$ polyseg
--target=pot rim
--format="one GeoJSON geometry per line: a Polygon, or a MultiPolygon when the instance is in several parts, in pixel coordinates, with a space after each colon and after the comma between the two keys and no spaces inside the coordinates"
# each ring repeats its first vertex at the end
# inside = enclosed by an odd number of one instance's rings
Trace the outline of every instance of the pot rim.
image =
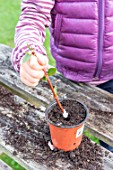
{"type": "Polygon", "coordinates": [[[84,117],[83,121],[76,125],[69,126],[67,125],[58,125],[50,120],[48,117],[50,108],[54,106],[56,103],[56,101],[51,102],[46,109],[45,114],[45,115],[47,122],[48,122],[53,125],[60,128],[65,128],[69,129],[70,128],[74,128],[79,126],[83,124],[86,120],[89,115],[89,110],[86,105],[79,100],[78,100],[71,98],[60,98],[60,100],[59,98],[60,102],[64,100],[70,100],[75,101],[81,104],[85,110],[86,112],[85,119],[84,117]]]}

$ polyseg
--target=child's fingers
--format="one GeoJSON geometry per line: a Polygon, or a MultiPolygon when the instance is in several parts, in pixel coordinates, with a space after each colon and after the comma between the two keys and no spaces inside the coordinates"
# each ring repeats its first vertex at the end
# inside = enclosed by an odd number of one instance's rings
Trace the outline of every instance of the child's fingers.
{"type": "Polygon", "coordinates": [[[48,64],[48,60],[47,56],[39,54],[37,54],[38,58],[38,63],[43,66],[47,66],[48,64]]]}
{"type": "Polygon", "coordinates": [[[31,55],[29,62],[30,66],[33,67],[37,62],[37,57],[33,55],[31,55]]]}
{"type": "Polygon", "coordinates": [[[38,78],[35,78],[29,75],[25,70],[21,69],[20,70],[20,76],[24,78],[31,83],[36,83],[38,80],[38,78]]]}
{"type": "MultiPolygon", "coordinates": [[[[38,70],[34,70],[34,69],[30,67],[28,63],[25,63],[21,65],[21,68],[31,76],[31,77],[38,78],[39,72],[38,70]]],[[[41,69],[40,71],[42,71],[41,69]]]]}
{"type": "Polygon", "coordinates": [[[38,85],[38,81],[34,83],[29,82],[28,80],[23,77],[20,77],[21,81],[28,86],[32,87],[36,87],[34,86],[38,85]]]}
{"type": "Polygon", "coordinates": [[[38,78],[40,80],[44,75],[44,71],[43,70],[39,71],[37,71],[31,68],[28,63],[25,63],[21,65],[20,70],[20,76],[21,76],[25,77],[28,81],[32,82],[32,83],[37,81],[38,78]]]}
{"type": "Polygon", "coordinates": [[[45,68],[48,64],[48,57],[47,56],[36,52],[36,55],[38,63],[42,66],[45,66],[45,68]]]}
{"type": "Polygon", "coordinates": [[[45,74],[44,71],[38,71],[38,77],[36,78],[40,79],[43,78],[45,74]]]}
{"type": "Polygon", "coordinates": [[[37,70],[42,70],[46,67],[44,65],[40,65],[39,61],[38,63],[38,58],[36,56],[32,55],[29,61],[30,68],[31,66],[33,69],[39,71],[37,70]]]}

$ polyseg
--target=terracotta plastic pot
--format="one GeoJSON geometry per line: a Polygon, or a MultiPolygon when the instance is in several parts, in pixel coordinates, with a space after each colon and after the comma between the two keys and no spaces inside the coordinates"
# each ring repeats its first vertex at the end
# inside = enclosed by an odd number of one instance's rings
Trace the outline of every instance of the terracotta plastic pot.
{"type": "MultiPolygon", "coordinates": [[[[51,139],[53,143],[54,146],[60,150],[69,151],[76,149],[80,144],[82,140],[83,131],[84,127],[84,122],[86,121],[88,114],[88,110],[86,106],[82,103],[74,99],[63,99],[66,100],[72,100],[76,102],[78,102],[82,105],[86,112],[85,118],[84,119],[80,124],[73,126],[62,126],[64,125],[59,126],[51,121],[48,116],[52,109],[56,104],[56,102],[51,103],[46,110],[46,118],[48,122],[50,130],[51,135],[51,139]]],[[[60,101],[62,101],[61,99],[60,101]]]]}

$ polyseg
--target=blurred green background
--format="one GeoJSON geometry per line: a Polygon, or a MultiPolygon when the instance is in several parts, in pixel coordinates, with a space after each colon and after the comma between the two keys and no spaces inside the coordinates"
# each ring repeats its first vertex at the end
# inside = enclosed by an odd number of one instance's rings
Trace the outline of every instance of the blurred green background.
{"type": "MultiPolygon", "coordinates": [[[[15,27],[18,21],[21,10],[20,11],[20,6],[21,0],[9,0],[3,1],[5,0],[0,0],[0,43],[6,44],[7,45],[13,48],[14,46],[14,41],[15,27]]],[[[49,31],[47,28],[46,33],[46,39],[44,44],[46,48],[47,53],[50,59],[50,64],[55,66],[55,61],[51,55],[50,50],[50,45],[49,47],[50,42],[49,38],[50,34],[49,35],[49,31]]]]}
{"type": "Polygon", "coordinates": [[[0,43],[7,44],[9,46],[14,47],[13,39],[15,30],[15,26],[18,20],[20,12],[20,4],[21,0],[9,0],[3,1],[5,0],[0,0],[0,43]]]}
{"type": "MultiPolygon", "coordinates": [[[[0,0],[0,43],[5,44],[13,48],[14,46],[14,41],[15,27],[18,21],[20,13],[20,6],[21,0],[0,0]]],[[[26,170],[19,165],[12,159],[5,154],[4,153],[0,155],[0,159],[1,159],[7,163],[9,165],[15,170],[26,170]]],[[[47,28],[46,33],[46,40],[44,44],[46,48],[47,52],[48,55],[50,60],[50,64],[55,66],[55,61],[52,56],[51,57],[49,42],[50,44],[49,35],[50,37],[49,31],[47,28]]],[[[99,143],[98,139],[97,139],[93,136],[86,132],[85,131],[85,135],[90,137],[93,140],[98,143],[99,143]]]]}
{"type": "MultiPolygon", "coordinates": [[[[13,41],[14,39],[15,27],[17,23],[20,13],[20,4],[21,0],[9,0],[3,1],[5,0],[0,0],[0,43],[5,44],[11,47],[14,47],[14,41],[13,41]]],[[[5,162],[15,170],[26,170],[18,164],[12,159],[5,154],[3,152],[0,156],[0,160],[1,159],[5,162]]]]}

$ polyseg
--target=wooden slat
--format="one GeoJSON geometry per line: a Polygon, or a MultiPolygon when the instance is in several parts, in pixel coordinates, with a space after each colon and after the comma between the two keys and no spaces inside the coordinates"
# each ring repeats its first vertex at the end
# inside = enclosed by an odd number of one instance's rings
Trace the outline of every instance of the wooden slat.
{"type": "MultiPolygon", "coordinates": [[[[9,119],[15,115],[15,110],[12,111],[12,109],[10,107],[6,108],[2,106],[1,105],[0,110],[1,114],[5,115],[7,118],[8,119],[3,119],[2,123],[6,124],[1,128],[0,129],[0,149],[3,153],[4,152],[20,164],[25,168],[28,170],[50,170],[52,169],[46,166],[48,165],[41,163],[43,162],[38,163],[32,160],[27,161],[22,158],[23,156],[23,154],[19,152],[18,153],[17,155],[14,155],[15,148],[13,146],[6,144],[4,138],[5,140],[4,132],[5,134],[5,126],[7,130],[7,124],[9,128],[9,126],[13,125],[11,119],[9,119]]],[[[107,170],[112,170],[113,168],[113,154],[108,151],[105,149],[101,147],[100,147],[102,151],[103,155],[103,164],[104,170],[106,170],[107,167],[109,169],[107,170]],[[106,154],[107,151],[107,156],[106,154]]],[[[20,98],[21,105],[21,109],[18,110],[18,114],[20,115],[25,113],[28,108],[25,105],[25,101],[24,101],[20,98]],[[23,113],[22,111],[23,109],[23,113]]],[[[42,112],[31,107],[31,110],[29,107],[29,111],[37,114],[38,117],[39,115],[42,120],[45,116],[42,112]]],[[[65,168],[64,164],[68,164],[67,163],[66,161],[63,165],[61,164],[57,169],[55,168],[51,168],[54,170],[61,170],[59,169],[65,170],[65,168]]],[[[15,102],[16,103],[18,103],[18,99],[17,97],[16,99],[14,95],[15,102]]],[[[22,131],[18,129],[19,134],[22,131]]],[[[1,115],[0,121],[2,120],[2,116],[1,115]]],[[[61,161],[59,157],[58,160],[59,161],[61,161]]],[[[24,134],[26,133],[24,130],[24,134]]],[[[92,143],[94,144],[93,141],[92,143]]],[[[1,121],[0,123],[1,125],[1,121]]]]}
{"type": "Polygon", "coordinates": [[[15,156],[13,154],[14,148],[8,145],[5,145],[5,143],[1,138],[0,140],[0,148],[2,151],[2,152],[6,153],[6,154],[17,162],[27,170],[37,170],[35,169],[39,170],[37,169],[42,170],[47,170],[49,169],[45,166],[39,164],[35,162],[28,160],[30,161],[26,161],[20,157],[23,157],[19,154],[15,156]]]}
{"type": "MultiPolygon", "coordinates": [[[[45,108],[53,99],[53,98],[51,94],[51,90],[48,88],[47,83],[39,83],[39,84],[35,89],[29,88],[20,82],[19,75],[15,73],[11,64],[10,59],[10,54],[11,49],[9,47],[3,46],[2,45],[2,49],[0,53],[1,58],[0,75],[0,84],[15,94],[21,97],[27,101],[38,107],[44,106],[45,108]],[[38,95],[37,95],[40,91],[41,93],[42,94],[38,95]],[[8,65],[7,66],[6,61],[8,61],[8,65]]],[[[58,74],[54,75],[56,76],[51,77],[52,83],[58,87],[58,95],[61,97],[72,97],[82,101],[84,103],[91,109],[89,110],[96,108],[98,111],[99,109],[103,111],[112,112],[113,110],[113,95],[109,93],[99,89],[99,88],[91,86],[87,84],[79,83],[75,83],[68,80],[62,76],[58,74]]],[[[110,122],[110,124],[106,123],[105,124],[100,122],[100,124],[96,125],[95,121],[96,117],[96,113],[92,111],[86,123],[86,130],[100,139],[104,141],[110,145],[113,146],[113,121],[110,122]]],[[[103,120],[103,116],[100,115],[100,120],[103,120]]]]}
{"type": "Polygon", "coordinates": [[[9,167],[6,163],[1,160],[0,161],[0,169],[3,170],[14,170],[10,167],[9,167]]]}
{"type": "MultiPolygon", "coordinates": [[[[22,156],[23,155],[19,154],[15,156],[13,154],[14,148],[8,145],[5,145],[4,140],[3,142],[0,138],[0,149],[5,153],[16,161],[27,170],[51,170],[51,168],[49,168],[44,164],[40,163],[40,164],[37,163],[32,160],[26,161],[23,159],[22,160],[22,156]]],[[[108,152],[107,156],[106,156],[103,158],[104,162],[103,168],[105,169],[103,170],[112,170],[113,168],[113,154],[108,151],[105,149],[101,147],[102,150],[104,155],[107,155],[105,154],[106,150],[108,152]]],[[[64,170],[65,170],[65,167],[60,166],[60,168],[57,168],[57,170],[60,170],[62,168],[64,170]]],[[[52,169],[55,170],[56,170],[56,169],[52,169]]]]}
{"type": "Polygon", "coordinates": [[[24,90],[20,87],[17,86],[9,81],[5,80],[4,78],[0,76],[0,85],[4,86],[4,87],[14,94],[24,99],[30,103],[36,106],[36,107],[45,106],[43,107],[47,106],[47,103],[43,100],[42,102],[40,97],[40,99],[36,97],[30,93],[24,90]]]}

